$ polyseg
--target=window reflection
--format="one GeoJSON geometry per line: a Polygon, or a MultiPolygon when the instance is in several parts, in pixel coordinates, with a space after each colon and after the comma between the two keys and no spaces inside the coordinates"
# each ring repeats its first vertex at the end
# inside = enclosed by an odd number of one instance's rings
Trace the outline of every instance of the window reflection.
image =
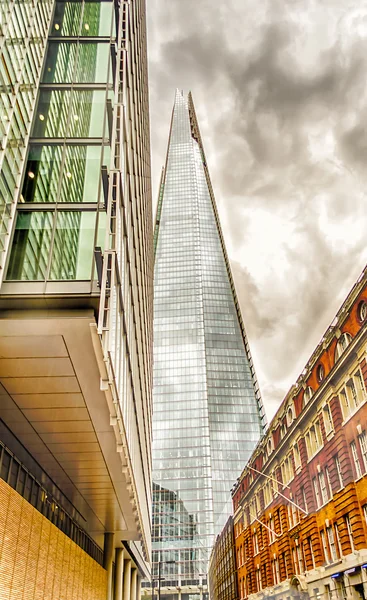
{"type": "Polygon", "coordinates": [[[87,280],[91,278],[92,259],[93,255],[96,213],[95,212],[63,211],[58,213],[51,264],[50,279],[87,280]]]}
{"type": "Polygon", "coordinates": [[[33,131],[33,136],[41,138],[46,137],[60,138],[66,136],[68,114],[70,99],[70,91],[64,90],[42,90],[40,96],[35,119],[33,131]]]}
{"type": "Polygon", "coordinates": [[[82,10],[82,2],[57,2],[55,10],[54,18],[51,30],[51,34],[55,36],[75,36],[79,34],[82,10]]]}
{"type": "Polygon", "coordinates": [[[87,0],[84,4],[81,0],[77,2],[73,1],[69,2],[58,1],[56,4],[56,9],[51,31],[52,36],[110,36],[112,3],[110,2],[91,1],[87,0]]]}
{"type": "Polygon", "coordinates": [[[100,176],[101,146],[70,145],[65,147],[60,145],[51,146],[32,145],[30,148],[21,197],[21,202],[45,202],[49,203],[64,202],[97,202],[100,176]]]}
{"type": "MultiPolygon", "coordinates": [[[[14,237],[7,275],[7,280],[46,280],[49,263],[51,256],[50,274],[49,278],[55,280],[91,280],[91,275],[97,212],[61,211],[56,214],[54,212],[38,211],[36,212],[18,212],[14,237]],[[56,217],[56,227],[53,225],[56,217]]],[[[106,218],[102,217],[100,227],[103,227],[106,218]]]]}
{"type": "Polygon", "coordinates": [[[31,146],[30,148],[21,198],[22,202],[56,202],[58,182],[61,168],[62,147],[58,146],[31,146]]]}
{"type": "Polygon", "coordinates": [[[51,246],[53,218],[53,213],[47,212],[19,212],[17,218],[12,248],[7,275],[7,280],[44,280],[46,276],[49,255],[51,246]]]}
{"type": "Polygon", "coordinates": [[[92,83],[94,82],[103,83],[107,81],[107,75],[109,56],[109,44],[105,43],[79,42],[50,42],[47,54],[45,68],[43,78],[43,83],[92,83]]]}

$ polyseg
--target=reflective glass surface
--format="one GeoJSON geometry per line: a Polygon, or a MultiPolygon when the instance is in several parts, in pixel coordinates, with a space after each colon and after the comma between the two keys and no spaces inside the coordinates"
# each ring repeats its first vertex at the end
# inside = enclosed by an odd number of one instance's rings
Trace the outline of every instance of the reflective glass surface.
{"type": "Polygon", "coordinates": [[[202,574],[206,574],[208,561],[214,537],[222,528],[232,508],[230,490],[243,468],[263,430],[259,405],[255,393],[255,385],[235,303],[205,170],[204,155],[194,126],[195,118],[186,98],[177,92],[168,152],[166,173],[158,210],[159,218],[156,234],[154,333],[153,442],[153,557],[156,574],[159,561],[166,585],[189,584],[198,585],[202,574]]]}
{"type": "Polygon", "coordinates": [[[47,32],[50,25],[54,0],[45,0],[41,2],[26,2],[22,0],[2,0],[0,11],[0,35],[1,39],[0,58],[0,142],[4,154],[0,157],[0,253],[2,253],[12,228],[11,205],[16,202],[20,183],[19,178],[22,171],[25,152],[25,141],[30,132],[31,120],[37,94],[36,82],[41,73],[46,48],[47,32]]]}
{"type": "MultiPolygon", "coordinates": [[[[99,236],[99,246],[104,247],[104,237],[101,233],[105,219],[97,214],[103,209],[101,165],[110,166],[109,132],[106,116],[106,99],[113,99],[113,91],[108,79],[110,68],[110,34],[113,30],[113,0],[96,1],[80,0],[71,2],[57,1],[47,48],[28,152],[23,153],[27,161],[23,173],[14,240],[7,273],[7,280],[89,280],[92,276],[93,254],[96,236],[99,236]],[[73,210],[66,209],[65,203],[73,204],[73,210]],[[29,212],[29,202],[35,206],[29,212]],[[42,233],[43,222],[46,229],[42,233]]],[[[2,170],[10,175],[14,170],[11,161],[8,168],[2,170]]],[[[19,136],[22,121],[15,121],[19,136]]],[[[9,151],[9,160],[14,161],[9,151]]]]}

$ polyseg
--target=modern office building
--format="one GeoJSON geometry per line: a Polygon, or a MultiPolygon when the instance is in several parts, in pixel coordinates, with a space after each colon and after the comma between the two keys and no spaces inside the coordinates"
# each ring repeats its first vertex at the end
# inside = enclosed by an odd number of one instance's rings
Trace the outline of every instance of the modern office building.
{"type": "Polygon", "coordinates": [[[210,556],[208,576],[209,594],[211,600],[238,600],[235,545],[233,521],[233,517],[230,516],[222,531],[217,537],[210,556]]]}
{"type": "MultiPolygon", "coordinates": [[[[233,490],[234,522],[238,592],[239,599],[262,600],[266,598],[280,600],[359,600],[367,598],[367,286],[367,266],[346,299],[294,385],[289,391],[274,417],[264,438],[259,443],[233,490]]],[[[220,595],[213,595],[211,600],[219,600],[220,595]]]]}
{"type": "Polygon", "coordinates": [[[0,35],[0,136],[0,254],[0,596],[9,599],[50,598],[137,600],[140,596],[140,579],[150,577],[151,535],[151,395],[152,381],[153,259],[145,0],[31,0],[5,0],[1,5],[0,35]]]}
{"type": "Polygon", "coordinates": [[[155,485],[154,502],[153,554],[154,580],[162,597],[200,598],[207,592],[206,577],[212,543],[231,512],[231,489],[264,430],[265,418],[249,348],[234,287],[191,95],[187,97],[177,90],[173,112],[166,163],[161,182],[155,229],[154,338],[153,435],[153,480],[155,485]]]}

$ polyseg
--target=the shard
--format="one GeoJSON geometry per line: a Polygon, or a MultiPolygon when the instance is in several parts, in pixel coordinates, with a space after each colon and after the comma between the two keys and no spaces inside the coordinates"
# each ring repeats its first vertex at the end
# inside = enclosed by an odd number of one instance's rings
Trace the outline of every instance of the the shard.
{"type": "Polygon", "coordinates": [[[235,291],[191,94],[187,96],[177,90],[174,105],[166,163],[162,176],[155,229],[154,379],[153,390],[153,576],[161,598],[202,598],[206,593],[206,577],[208,561],[214,537],[221,529],[231,511],[231,489],[265,428],[265,417],[248,344],[235,291]]]}

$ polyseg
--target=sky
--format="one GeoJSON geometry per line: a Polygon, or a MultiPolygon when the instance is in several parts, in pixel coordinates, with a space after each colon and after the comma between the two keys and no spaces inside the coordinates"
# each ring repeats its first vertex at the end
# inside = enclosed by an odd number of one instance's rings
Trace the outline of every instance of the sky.
{"type": "Polygon", "coordinates": [[[192,92],[223,231],[267,416],[269,420],[298,376],[367,262],[367,1],[358,0],[149,0],[147,4],[152,156],[153,200],[155,204],[161,168],[165,160],[171,114],[176,88],[192,92]]]}

